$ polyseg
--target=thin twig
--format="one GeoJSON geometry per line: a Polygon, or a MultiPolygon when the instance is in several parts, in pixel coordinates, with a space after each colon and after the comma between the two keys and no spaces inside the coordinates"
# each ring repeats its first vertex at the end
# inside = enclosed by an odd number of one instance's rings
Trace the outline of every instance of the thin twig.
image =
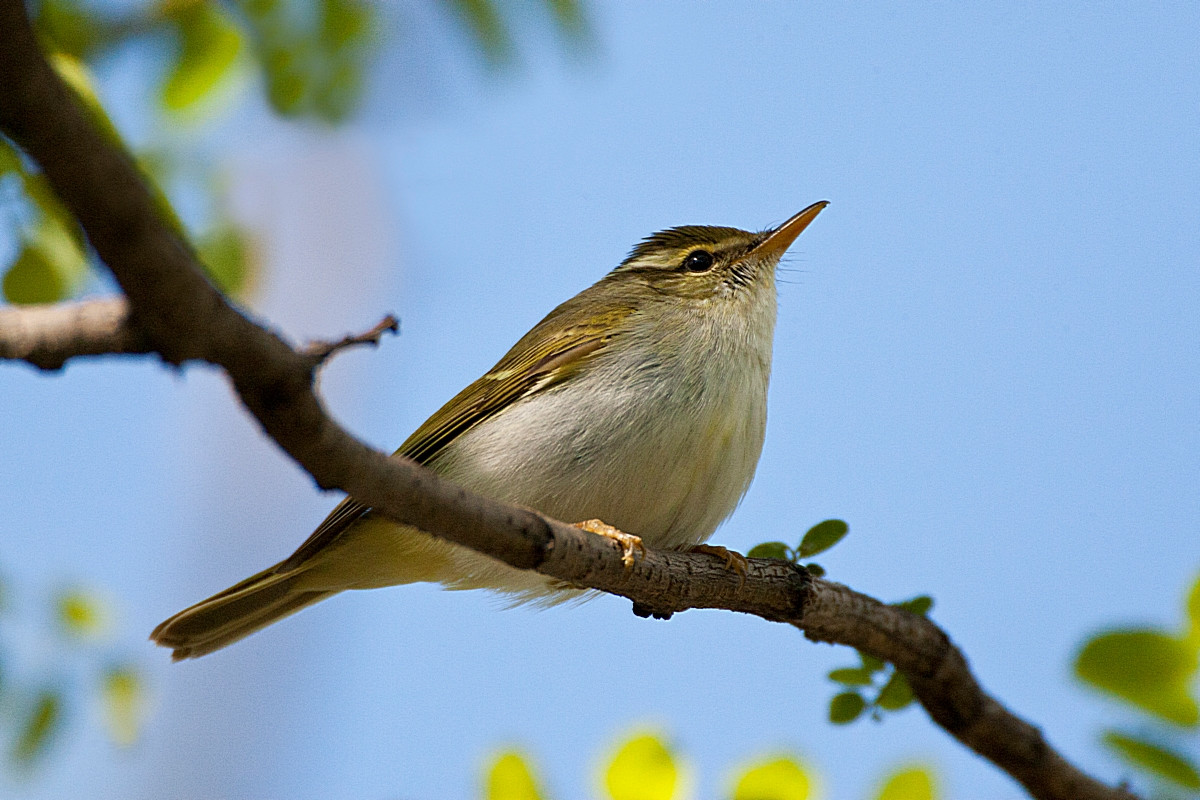
{"type": "Polygon", "coordinates": [[[368,331],[356,335],[350,334],[335,342],[329,341],[314,341],[300,350],[300,354],[312,360],[314,368],[318,367],[339,351],[358,346],[368,345],[378,347],[384,333],[399,334],[399,321],[394,315],[388,314],[381,321],[368,331]]]}

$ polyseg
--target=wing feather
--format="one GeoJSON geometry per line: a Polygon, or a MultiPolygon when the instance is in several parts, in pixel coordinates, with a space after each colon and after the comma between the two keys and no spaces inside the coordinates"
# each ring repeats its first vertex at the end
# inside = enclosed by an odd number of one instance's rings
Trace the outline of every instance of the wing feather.
{"type": "MultiPolygon", "coordinates": [[[[620,332],[622,322],[633,313],[632,308],[623,308],[584,318],[560,328],[584,308],[579,295],[558,308],[528,333],[486,374],[471,384],[445,404],[414,432],[395,453],[426,465],[462,434],[521,400],[555,385],[586,365],[620,332]]],[[[371,511],[370,507],[347,496],[330,514],[294,554],[279,565],[283,569],[292,569],[306,561],[336,538],[353,523],[371,511]]]]}

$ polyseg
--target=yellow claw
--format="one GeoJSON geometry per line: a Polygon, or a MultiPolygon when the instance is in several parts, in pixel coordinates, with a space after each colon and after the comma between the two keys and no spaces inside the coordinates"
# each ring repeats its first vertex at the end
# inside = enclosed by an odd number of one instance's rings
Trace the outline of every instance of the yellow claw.
{"type": "Polygon", "coordinates": [[[701,544],[690,547],[688,552],[712,555],[722,559],[725,568],[734,571],[740,578],[743,584],[748,574],[748,561],[745,556],[735,551],[730,550],[722,546],[701,544]]]}
{"type": "Polygon", "coordinates": [[[641,538],[635,535],[623,532],[599,519],[590,519],[573,525],[578,528],[617,542],[622,547],[622,561],[626,570],[631,570],[635,562],[635,552],[639,555],[644,557],[646,550],[641,538]]]}

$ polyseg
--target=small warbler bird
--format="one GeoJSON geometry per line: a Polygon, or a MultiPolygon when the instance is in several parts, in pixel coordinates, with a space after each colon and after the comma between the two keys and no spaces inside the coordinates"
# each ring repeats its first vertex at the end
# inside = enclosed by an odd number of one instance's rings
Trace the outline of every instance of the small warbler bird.
{"type": "MultiPolygon", "coordinates": [[[[666,549],[698,549],[724,556],[729,566],[741,557],[703,544],[736,506],[752,481],[763,443],[776,307],[775,269],[783,253],[828,203],[813,204],[776,228],[758,233],[728,227],[684,226],[663,231],[646,238],[606,277],[556,308],[513,346],[493,369],[459,393],[417,429],[397,451],[471,491],[540,511],[619,541],[628,566],[643,544],[666,549]]],[[[385,517],[347,496],[291,557],[165,620],[150,637],[173,651],[176,660],[209,654],[338,591],[435,581],[450,589],[493,589],[521,602],[557,603],[581,593],[535,572],[518,569],[385,517]]]]}

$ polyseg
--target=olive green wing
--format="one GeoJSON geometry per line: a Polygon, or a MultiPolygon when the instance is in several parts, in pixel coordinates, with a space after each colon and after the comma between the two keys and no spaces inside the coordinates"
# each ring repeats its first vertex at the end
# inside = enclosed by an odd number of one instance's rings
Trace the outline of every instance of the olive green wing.
{"type": "MultiPolygon", "coordinates": [[[[571,321],[578,316],[579,307],[568,301],[553,312],[520,340],[490,371],[460,392],[420,426],[395,453],[427,465],[453,441],[467,431],[508,408],[518,401],[557,384],[582,368],[605,348],[620,332],[624,320],[634,312],[629,307],[571,321]]],[[[351,524],[372,509],[348,496],[330,514],[298,550],[279,566],[293,569],[324,547],[351,524]]]]}

